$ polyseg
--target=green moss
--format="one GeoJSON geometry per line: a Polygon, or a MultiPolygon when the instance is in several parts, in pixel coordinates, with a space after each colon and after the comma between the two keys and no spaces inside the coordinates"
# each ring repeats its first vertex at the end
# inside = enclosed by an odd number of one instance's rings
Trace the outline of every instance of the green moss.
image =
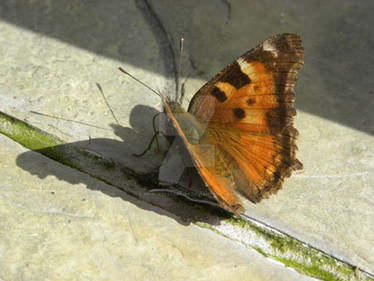
{"type": "Polygon", "coordinates": [[[90,160],[101,167],[108,169],[113,168],[116,164],[110,161],[88,152],[76,145],[68,144],[56,137],[23,121],[8,115],[0,111],[0,132],[27,148],[31,150],[36,151],[48,157],[61,163],[77,169],[81,170],[79,158],[90,160]]]}
{"type": "MultiPolygon", "coordinates": [[[[196,221],[195,223],[196,225],[201,227],[204,228],[209,229],[213,231],[218,232],[214,227],[207,223],[199,221],[196,221]]],[[[220,231],[219,233],[221,234],[220,231]]]]}
{"type": "Polygon", "coordinates": [[[33,126],[28,124],[23,121],[8,115],[0,111],[0,133],[1,133],[7,136],[30,150],[37,151],[53,159],[70,166],[74,166],[67,156],[66,151],[64,145],[64,141],[33,126]]]}
{"type": "MultiPolygon", "coordinates": [[[[353,274],[353,268],[346,264],[337,264],[336,260],[329,256],[325,255],[314,249],[305,246],[300,242],[292,238],[272,232],[271,231],[250,223],[250,222],[232,217],[226,220],[230,223],[250,231],[254,232],[268,242],[272,247],[274,251],[273,253],[269,253],[258,247],[252,247],[258,252],[264,256],[273,258],[281,262],[286,266],[294,268],[304,274],[323,280],[348,280],[353,274]],[[281,255],[292,252],[295,259],[285,258],[281,255]],[[346,279],[339,278],[333,272],[337,272],[341,275],[346,276],[346,279]],[[331,272],[325,269],[325,267],[331,270],[331,272]]],[[[208,224],[200,222],[196,225],[210,229],[222,235],[227,236],[218,231],[208,224]]]]}
{"type": "MultiPolygon", "coordinates": [[[[36,150],[55,146],[64,143],[63,141],[43,131],[24,122],[20,120],[10,116],[0,111],[0,133],[1,133],[16,141],[25,147],[32,150],[36,150]]],[[[57,151],[52,149],[49,151],[53,154],[57,154],[57,151]]]]}
{"type": "Polygon", "coordinates": [[[266,257],[270,256],[260,248],[258,247],[254,247],[255,250],[261,254],[266,257]]]}
{"type": "MultiPolygon", "coordinates": [[[[283,263],[287,266],[294,268],[300,271],[304,274],[324,280],[350,280],[354,275],[354,268],[353,266],[338,260],[314,248],[312,248],[298,240],[289,236],[275,232],[242,219],[232,217],[225,220],[232,225],[242,228],[253,233],[267,242],[273,250],[267,251],[256,246],[252,247],[265,256],[269,256],[283,263]]],[[[372,280],[368,278],[361,279],[359,280],[372,280]]]]}
{"type": "Polygon", "coordinates": [[[277,260],[281,262],[285,265],[289,267],[291,267],[303,273],[313,277],[328,281],[343,281],[343,279],[338,278],[333,274],[324,270],[321,270],[320,266],[314,265],[310,265],[310,266],[290,260],[278,257],[273,257],[277,260]]]}
{"type": "Polygon", "coordinates": [[[272,247],[276,249],[283,248],[285,242],[280,235],[277,234],[264,228],[260,227],[245,220],[232,217],[226,220],[229,224],[235,225],[237,226],[253,232],[257,235],[261,237],[272,245],[272,247]]]}

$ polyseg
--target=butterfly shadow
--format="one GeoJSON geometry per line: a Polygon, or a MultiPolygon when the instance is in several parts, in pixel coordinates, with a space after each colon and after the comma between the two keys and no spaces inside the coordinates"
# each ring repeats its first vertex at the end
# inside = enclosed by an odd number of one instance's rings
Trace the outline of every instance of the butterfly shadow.
{"type": "Polygon", "coordinates": [[[162,215],[166,215],[185,225],[195,221],[203,221],[213,225],[219,224],[221,219],[230,216],[227,212],[216,206],[208,190],[202,186],[201,181],[192,167],[181,167],[180,182],[168,187],[159,185],[159,174],[160,170],[173,169],[169,174],[175,174],[175,154],[168,153],[166,143],[160,139],[160,148],[158,152],[155,145],[142,157],[136,157],[132,154],[141,152],[147,145],[152,137],[153,132],[151,120],[155,114],[159,113],[156,109],[138,104],[131,112],[130,117],[130,127],[126,127],[116,124],[111,125],[115,133],[121,140],[102,138],[93,138],[88,140],[69,143],[26,152],[19,155],[16,162],[18,166],[41,179],[45,179],[48,175],[52,175],[73,185],[84,184],[89,189],[101,192],[112,197],[119,197],[133,204],[142,209],[152,211],[162,215]],[[35,156],[35,152],[40,153],[59,162],[75,169],[75,171],[64,168],[59,165],[50,165],[50,161],[35,156]],[[189,182],[192,177],[192,187],[181,183],[189,182]]]}

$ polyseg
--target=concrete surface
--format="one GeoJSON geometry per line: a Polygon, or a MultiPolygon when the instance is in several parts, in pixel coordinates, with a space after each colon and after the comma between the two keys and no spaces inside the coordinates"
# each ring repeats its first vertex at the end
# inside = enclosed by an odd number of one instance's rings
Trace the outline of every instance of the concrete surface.
{"type": "Polygon", "coordinates": [[[247,280],[314,280],[300,274],[293,270],[264,257],[255,251],[192,224],[182,225],[170,218],[166,212],[158,209],[158,213],[137,207],[145,204],[97,180],[36,153],[31,154],[29,161],[43,169],[48,169],[51,174],[43,179],[34,176],[16,165],[17,157],[27,150],[4,136],[0,136],[0,155],[2,171],[0,193],[0,280],[201,280],[230,280],[234,279],[247,280]],[[90,188],[82,184],[73,184],[57,179],[53,174],[62,171],[78,179],[84,178],[90,188]],[[111,196],[99,191],[101,188],[111,192],[111,196]]]}
{"type": "MultiPolygon", "coordinates": [[[[71,143],[91,139],[92,149],[102,156],[116,161],[139,172],[150,171],[160,163],[162,156],[154,150],[141,159],[132,157],[130,153],[142,151],[152,134],[151,119],[161,105],[157,97],[120,73],[116,68],[119,64],[153,86],[171,96],[175,90],[176,63],[174,57],[180,35],[186,39],[182,75],[185,79],[186,104],[196,90],[225,65],[246,51],[274,34],[285,32],[296,32],[303,38],[305,50],[305,64],[298,76],[296,87],[298,113],[295,124],[301,134],[298,143],[300,160],[304,163],[305,172],[292,177],[277,195],[256,205],[246,204],[250,216],[266,223],[368,273],[374,274],[374,189],[374,113],[374,83],[371,77],[374,63],[372,3],[368,1],[312,1],[253,1],[211,1],[202,3],[195,1],[105,1],[72,1],[68,3],[43,1],[5,1],[0,4],[0,110],[28,122],[71,143]],[[94,83],[100,83],[120,122],[116,124],[94,83]],[[103,127],[96,128],[68,121],[31,114],[31,110],[103,127]]],[[[8,210],[9,226],[24,215],[6,207],[2,212],[8,210]]],[[[23,267],[15,257],[13,263],[1,263],[8,271],[14,266],[23,267]]],[[[37,204],[42,199],[36,195],[30,198],[37,204]]],[[[10,196],[27,196],[23,191],[14,195],[9,191],[10,196]]],[[[42,185],[53,189],[56,183],[47,183],[42,185]]],[[[19,277],[15,275],[5,275],[11,279],[19,277]]],[[[30,241],[24,246],[34,248],[30,241]]],[[[121,204],[128,204],[125,198],[121,204]]]]}

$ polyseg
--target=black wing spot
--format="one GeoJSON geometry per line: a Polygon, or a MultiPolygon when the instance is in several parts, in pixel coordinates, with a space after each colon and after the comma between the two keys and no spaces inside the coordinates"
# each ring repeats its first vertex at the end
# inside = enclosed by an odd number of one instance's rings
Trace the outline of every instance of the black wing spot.
{"type": "Polygon", "coordinates": [[[247,101],[248,106],[249,105],[252,105],[256,102],[255,99],[251,98],[250,97],[247,101]]]}
{"type": "Polygon", "coordinates": [[[232,85],[237,89],[238,89],[250,83],[251,83],[251,79],[246,74],[241,71],[239,64],[235,61],[231,68],[225,72],[219,80],[219,81],[224,82],[230,83],[232,85]]]}
{"type": "Polygon", "coordinates": [[[243,109],[239,108],[234,108],[233,111],[235,117],[239,119],[241,119],[245,117],[245,113],[243,109]]]}
{"type": "Polygon", "coordinates": [[[216,86],[212,91],[211,94],[212,95],[220,102],[223,102],[227,100],[227,97],[225,93],[217,88],[216,86]]]}

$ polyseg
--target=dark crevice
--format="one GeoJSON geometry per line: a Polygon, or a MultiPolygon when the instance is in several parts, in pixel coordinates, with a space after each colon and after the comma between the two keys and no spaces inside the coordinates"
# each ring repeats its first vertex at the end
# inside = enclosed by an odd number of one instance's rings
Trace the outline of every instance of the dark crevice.
{"type": "Polygon", "coordinates": [[[169,81],[174,80],[175,90],[177,90],[177,75],[178,77],[177,68],[176,55],[172,44],[172,40],[169,35],[157,14],[153,8],[149,0],[135,0],[135,4],[142,14],[146,22],[155,36],[157,42],[159,46],[160,54],[161,58],[164,63],[164,66],[166,70],[166,74],[169,81]]]}
{"type": "Polygon", "coordinates": [[[222,0],[223,4],[226,6],[227,12],[227,22],[230,21],[232,13],[232,9],[231,4],[229,1],[230,0],[222,0]]]}

